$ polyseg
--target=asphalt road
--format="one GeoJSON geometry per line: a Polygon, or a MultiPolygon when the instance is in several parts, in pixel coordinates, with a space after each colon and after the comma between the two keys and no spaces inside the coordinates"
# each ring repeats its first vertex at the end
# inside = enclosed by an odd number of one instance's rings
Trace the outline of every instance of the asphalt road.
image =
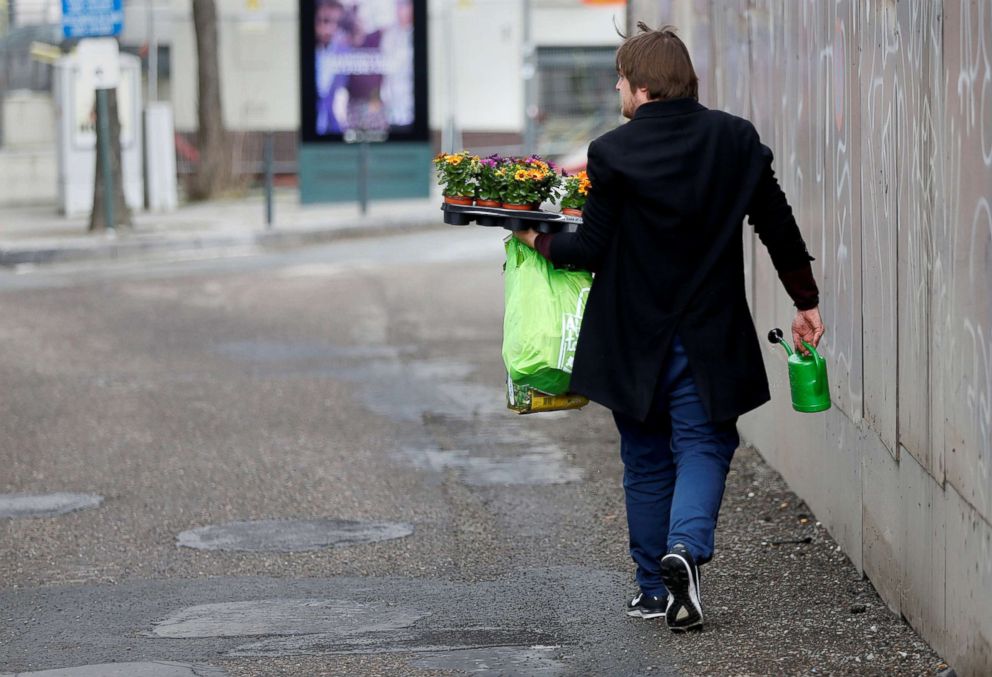
{"type": "Polygon", "coordinates": [[[722,674],[871,671],[911,674],[936,670],[940,662],[900,619],[892,617],[799,501],[752,451],[741,451],[732,471],[720,540],[725,550],[703,574],[710,628],[679,639],[659,622],[627,619],[621,608],[634,589],[628,555],[615,431],[608,412],[593,405],[580,412],[520,417],[505,410],[501,357],[502,231],[468,228],[353,240],[301,250],[190,261],[145,261],[0,271],[0,508],[17,514],[0,520],[0,671],[60,675],[423,675],[722,674]],[[58,514],[58,493],[86,495],[82,509],[58,514]],[[807,541],[769,546],[776,534],[807,541]]]}

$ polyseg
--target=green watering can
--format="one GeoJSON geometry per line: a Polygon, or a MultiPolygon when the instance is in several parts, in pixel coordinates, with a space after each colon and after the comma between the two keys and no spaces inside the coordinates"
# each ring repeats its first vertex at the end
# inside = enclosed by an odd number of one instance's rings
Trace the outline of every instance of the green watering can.
{"type": "Polygon", "coordinates": [[[776,328],[769,331],[768,340],[772,343],[781,343],[788,356],[788,367],[793,407],[797,412],[810,413],[825,411],[830,408],[831,404],[827,374],[826,361],[810,343],[802,341],[811,355],[805,356],[793,351],[784,339],[782,329],[776,328]]]}

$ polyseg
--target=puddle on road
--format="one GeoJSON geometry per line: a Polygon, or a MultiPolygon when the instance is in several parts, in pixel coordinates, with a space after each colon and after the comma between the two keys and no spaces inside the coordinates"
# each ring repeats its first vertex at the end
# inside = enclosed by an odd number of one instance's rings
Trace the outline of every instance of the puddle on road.
{"type": "Polygon", "coordinates": [[[406,449],[403,454],[417,467],[439,472],[454,468],[466,484],[477,486],[502,485],[549,485],[580,481],[583,477],[583,471],[568,464],[564,453],[556,447],[532,448],[522,455],[498,458],[472,456],[468,450],[406,449]]]}
{"type": "Polygon", "coordinates": [[[329,519],[298,520],[276,519],[232,522],[195,528],[180,533],[177,539],[178,545],[195,549],[258,552],[297,552],[383,541],[406,537],[414,533],[414,527],[407,523],[329,519]]]}
{"type": "Polygon", "coordinates": [[[45,517],[54,516],[97,507],[102,503],[104,497],[93,494],[61,493],[41,494],[0,494],[0,518],[45,517]]]}
{"type": "Polygon", "coordinates": [[[328,599],[264,599],[250,601],[208,604],[185,608],[153,625],[152,636],[164,638],[184,638],[237,637],[319,634],[330,638],[341,639],[372,633],[394,632],[408,627],[428,614],[417,609],[380,602],[364,602],[328,599]]]}
{"type": "Polygon", "coordinates": [[[32,672],[4,673],[0,677],[226,677],[228,673],[222,669],[204,665],[196,665],[164,661],[147,662],[117,663],[86,665],[32,672]]]}
{"type": "Polygon", "coordinates": [[[355,393],[365,405],[375,413],[400,421],[419,421],[424,411],[436,411],[453,415],[477,412],[483,407],[498,412],[502,407],[502,387],[490,388],[464,382],[475,370],[475,366],[452,360],[418,360],[406,359],[416,351],[414,346],[369,345],[349,346],[315,342],[287,342],[255,340],[222,343],[214,347],[214,351],[232,360],[256,364],[259,377],[270,378],[324,377],[360,384],[355,393]]]}
{"type": "Polygon", "coordinates": [[[476,649],[456,650],[444,653],[430,654],[420,657],[410,663],[412,667],[428,669],[456,671],[460,674],[476,675],[482,677],[550,677],[562,674],[566,665],[556,658],[561,652],[561,648],[556,646],[505,646],[476,649]]]}
{"type": "Polygon", "coordinates": [[[470,628],[457,628],[408,629],[386,633],[372,633],[348,638],[335,634],[325,633],[267,639],[240,646],[227,653],[230,657],[270,657],[388,653],[434,653],[471,650],[485,650],[499,647],[547,644],[551,638],[544,633],[527,629],[485,628],[470,628]]]}
{"type": "Polygon", "coordinates": [[[455,470],[462,481],[473,486],[508,485],[551,485],[582,481],[584,472],[570,464],[566,455],[540,428],[507,412],[502,383],[480,384],[469,381],[477,369],[471,364],[449,359],[415,360],[408,358],[416,351],[412,346],[392,347],[387,345],[339,346],[333,344],[244,341],[223,344],[216,349],[229,358],[256,363],[259,375],[271,378],[324,377],[355,384],[352,395],[372,412],[396,422],[417,425],[404,436],[412,449],[397,454],[397,458],[425,470],[440,472],[455,470]]]}

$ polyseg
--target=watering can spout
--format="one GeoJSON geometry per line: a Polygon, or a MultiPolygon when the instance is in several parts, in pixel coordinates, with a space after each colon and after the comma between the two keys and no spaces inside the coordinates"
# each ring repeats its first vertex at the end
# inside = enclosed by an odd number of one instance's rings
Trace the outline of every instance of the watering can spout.
{"type": "Polygon", "coordinates": [[[767,337],[769,342],[773,344],[777,343],[782,345],[786,352],[787,356],[792,356],[793,352],[786,341],[784,339],[783,331],[779,328],[774,328],[769,331],[767,337]]]}

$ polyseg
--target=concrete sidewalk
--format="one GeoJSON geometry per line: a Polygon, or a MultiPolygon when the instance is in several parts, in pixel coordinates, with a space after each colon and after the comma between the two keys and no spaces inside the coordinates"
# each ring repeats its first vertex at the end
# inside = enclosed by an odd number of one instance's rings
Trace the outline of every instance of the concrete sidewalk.
{"type": "Polygon", "coordinates": [[[440,198],[388,201],[370,204],[368,214],[362,215],[356,203],[307,206],[299,205],[296,189],[277,191],[272,228],[267,228],[265,222],[265,203],[262,195],[254,194],[239,198],[188,204],[171,213],[135,213],[134,228],[106,234],[87,233],[88,217],[64,218],[56,213],[54,206],[7,208],[0,210],[0,266],[92,260],[107,260],[158,255],[178,255],[216,250],[218,254],[227,249],[296,246],[328,241],[336,238],[428,227],[441,224],[440,198]]]}

